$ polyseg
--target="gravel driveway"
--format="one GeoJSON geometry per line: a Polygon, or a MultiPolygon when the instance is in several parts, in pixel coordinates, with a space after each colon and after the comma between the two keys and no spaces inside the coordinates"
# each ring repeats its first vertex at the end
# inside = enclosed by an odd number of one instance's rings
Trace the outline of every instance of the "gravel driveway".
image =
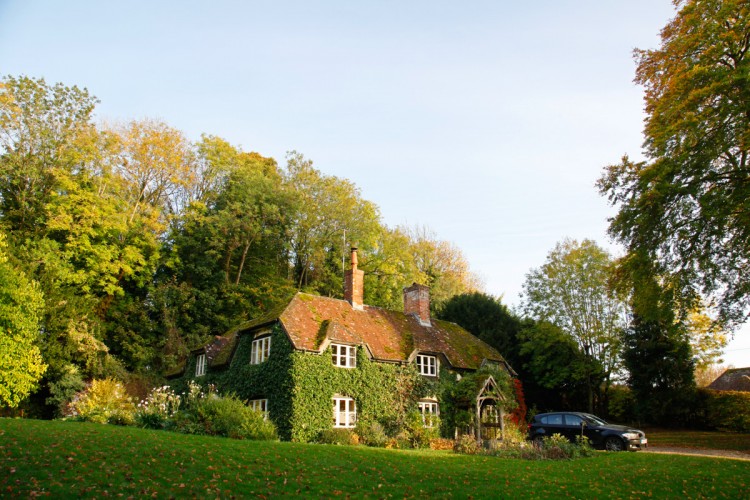
{"type": "Polygon", "coordinates": [[[746,460],[750,461],[750,454],[738,451],[705,449],[682,448],[672,447],[649,446],[641,452],[645,453],[651,453],[674,454],[689,455],[702,456],[719,457],[733,459],[746,460]]]}

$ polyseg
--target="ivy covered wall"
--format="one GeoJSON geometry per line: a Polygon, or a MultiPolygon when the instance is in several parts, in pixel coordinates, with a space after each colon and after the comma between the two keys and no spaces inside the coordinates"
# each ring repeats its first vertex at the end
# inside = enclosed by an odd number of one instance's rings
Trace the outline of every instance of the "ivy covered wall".
{"type": "Polygon", "coordinates": [[[470,425],[473,413],[471,402],[467,400],[476,385],[473,380],[493,374],[500,387],[508,388],[506,400],[513,407],[514,401],[509,375],[503,370],[488,368],[466,375],[458,382],[456,375],[441,364],[440,376],[436,379],[421,376],[413,363],[406,365],[371,361],[362,346],[357,347],[357,368],[344,368],[333,365],[330,348],[321,354],[294,350],[278,322],[271,330],[271,347],[269,359],[260,364],[249,364],[253,336],[249,334],[239,336],[235,352],[229,365],[219,371],[209,367],[205,376],[195,378],[195,356],[188,361],[184,375],[172,384],[177,391],[182,391],[190,378],[204,386],[213,384],[220,393],[234,393],[243,400],[268,399],[269,418],[276,424],[281,439],[302,442],[314,441],[320,437],[321,432],[333,428],[333,395],[349,396],[355,400],[359,427],[378,422],[390,436],[397,434],[405,425],[410,413],[418,411],[417,401],[424,398],[437,398],[440,406],[442,435],[452,436],[454,428],[470,425]]]}

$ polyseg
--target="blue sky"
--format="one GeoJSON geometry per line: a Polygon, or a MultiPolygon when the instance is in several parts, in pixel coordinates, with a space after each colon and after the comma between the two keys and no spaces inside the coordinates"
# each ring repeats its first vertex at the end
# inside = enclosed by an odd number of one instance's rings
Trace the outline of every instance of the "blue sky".
{"type": "MultiPolygon", "coordinates": [[[[162,119],[195,140],[206,132],[283,162],[287,151],[298,150],[326,174],[348,178],[360,187],[363,197],[377,204],[387,225],[423,225],[460,247],[490,293],[514,306],[527,271],[542,264],[549,250],[565,237],[593,239],[616,254],[618,249],[606,236],[607,217],[614,213],[593,186],[605,165],[617,162],[624,153],[639,159],[642,139],[642,90],[633,83],[632,49],[657,47],[659,29],[675,14],[670,0],[468,1],[129,1],[125,2],[0,0],[0,73],[33,76],[86,87],[101,100],[97,115],[100,120],[119,121],[149,117],[162,119]]],[[[738,366],[750,365],[750,332],[741,332],[725,359],[738,366]]]]}

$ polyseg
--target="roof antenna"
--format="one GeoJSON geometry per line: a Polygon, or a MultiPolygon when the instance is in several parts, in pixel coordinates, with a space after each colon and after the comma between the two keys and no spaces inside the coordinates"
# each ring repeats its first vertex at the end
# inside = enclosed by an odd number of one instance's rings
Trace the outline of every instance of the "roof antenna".
{"type": "Polygon", "coordinates": [[[346,244],[346,231],[344,228],[343,232],[343,236],[342,255],[342,274],[346,275],[345,274],[346,270],[345,268],[345,264],[346,244]]]}

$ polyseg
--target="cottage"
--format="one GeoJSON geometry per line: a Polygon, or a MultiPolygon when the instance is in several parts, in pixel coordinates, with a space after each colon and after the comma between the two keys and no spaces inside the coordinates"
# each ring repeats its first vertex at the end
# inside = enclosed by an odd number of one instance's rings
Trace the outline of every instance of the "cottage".
{"type": "Polygon", "coordinates": [[[325,429],[362,427],[376,423],[386,429],[403,423],[409,415],[420,414],[423,426],[440,426],[443,435],[453,435],[457,428],[470,429],[479,437],[486,436],[486,429],[501,426],[506,397],[502,394],[515,374],[498,351],[455,324],[430,318],[429,288],[415,283],[404,290],[404,312],[397,312],[363,304],[364,273],[358,267],[355,247],[351,255],[351,269],[345,273],[344,300],[299,293],[280,309],[242,325],[193,352],[177,384],[193,380],[214,385],[222,392],[234,392],[277,424],[281,438],[299,441],[315,440],[325,429]]]}

